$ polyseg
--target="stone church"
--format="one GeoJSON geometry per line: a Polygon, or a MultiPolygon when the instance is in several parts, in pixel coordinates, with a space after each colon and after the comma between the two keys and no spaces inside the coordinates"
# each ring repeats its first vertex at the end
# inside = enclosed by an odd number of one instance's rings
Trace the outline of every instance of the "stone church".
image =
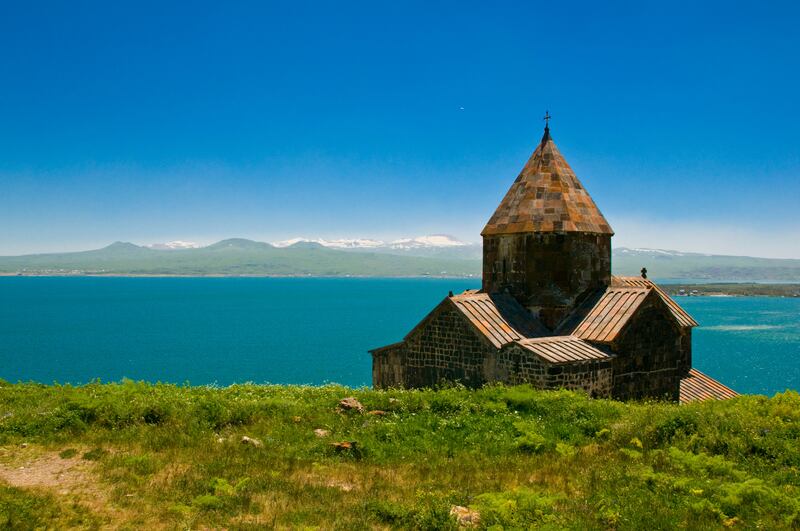
{"type": "Polygon", "coordinates": [[[546,125],[543,138],[481,233],[483,240],[482,288],[449,295],[399,342],[372,350],[374,387],[430,387],[445,382],[460,382],[472,388],[495,381],[510,384],[528,383],[540,389],[581,389],[593,396],[626,399],[654,398],[685,402],[712,398],[723,399],[737,395],[734,391],[692,368],[692,329],[698,323],[644,273],[641,277],[620,277],[611,275],[611,227],[557,148],[546,125]]]}

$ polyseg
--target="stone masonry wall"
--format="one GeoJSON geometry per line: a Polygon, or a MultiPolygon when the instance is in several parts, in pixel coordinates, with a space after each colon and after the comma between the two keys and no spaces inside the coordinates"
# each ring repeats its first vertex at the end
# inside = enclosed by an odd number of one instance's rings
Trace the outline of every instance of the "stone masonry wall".
{"type": "Polygon", "coordinates": [[[430,319],[405,341],[405,387],[416,388],[433,386],[445,381],[457,381],[469,387],[479,387],[486,382],[483,369],[485,360],[495,351],[494,347],[481,340],[459,312],[448,301],[436,309],[430,319]]]}
{"type": "Polygon", "coordinates": [[[406,356],[404,343],[397,343],[397,344],[381,348],[373,352],[373,367],[372,371],[373,385],[376,388],[404,387],[405,381],[405,376],[406,356]]]}
{"type": "Polygon", "coordinates": [[[679,397],[679,382],[684,373],[686,357],[683,347],[685,340],[667,309],[654,297],[646,300],[623,332],[622,336],[612,347],[617,355],[614,359],[614,370],[613,397],[622,400],[649,398],[667,399],[677,401],[679,397]]]}
{"type": "Polygon", "coordinates": [[[554,365],[549,367],[544,389],[560,389],[581,390],[593,397],[606,398],[611,396],[613,380],[613,370],[611,360],[605,361],[590,361],[579,363],[573,363],[561,365],[554,365]]]}
{"type": "Polygon", "coordinates": [[[487,373],[491,374],[492,380],[514,385],[528,383],[537,388],[545,388],[548,366],[538,357],[517,345],[511,344],[497,352],[487,362],[487,373]]]}
{"type": "Polygon", "coordinates": [[[612,364],[610,360],[596,360],[577,363],[563,364],[550,364],[518,345],[512,344],[505,347],[496,354],[494,365],[494,379],[512,385],[528,383],[539,389],[559,389],[582,390],[594,397],[610,397],[612,388],[613,376],[612,364]]]}
{"type": "Polygon", "coordinates": [[[687,376],[692,367],[692,328],[686,327],[681,330],[681,337],[680,341],[681,349],[681,354],[678,368],[683,378],[687,376]]]}
{"type": "Polygon", "coordinates": [[[524,306],[532,310],[546,326],[553,329],[575,303],[588,292],[611,284],[611,236],[586,233],[523,233],[483,237],[483,291],[490,293],[502,292],[506,289],[524,306]]]}

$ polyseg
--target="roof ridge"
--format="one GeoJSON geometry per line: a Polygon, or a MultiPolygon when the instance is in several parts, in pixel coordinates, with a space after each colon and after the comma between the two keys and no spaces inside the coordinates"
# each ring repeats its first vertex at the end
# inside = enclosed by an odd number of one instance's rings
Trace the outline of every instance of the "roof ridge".
{"type": "Polygon", "coordinates": [[[480,296],[490,297],[488,293],[478,291],[470,290],[466,290],[463,292],[458,294],[454,294],[448,297],[451,299],[465,299],[480,296]]]}
{"type": "Polygon", "coordinates": [[[573,334],[584,340],[606,343],[614,341],[617,336],[645,301],[654,294],[656,290],[639,288],[624,288],[620,289],[608,287],[580,321],[575,326],[573,334]]]}
{"type": "Polygon", "coordinates": [[[508,344],[535,334],[541,334],[545,332],[544,327],[522,306],[512,296],[505,294],[491,294],[480,292],[449,296],[445,300],[454,306],[457,311],[468,321],[469,325],[496,348],[501,348],[508,344]]]}
{"type": "Polygon", "coordinates": [[[668,307],[673,315],[682,327],[693,327],[698,326],[698,322],[656,283],[650,279],[646,279],[638,276],[628,276],[612,275],[612,287],[617,288],[623,288],[627,286],[633,287],[631,284],[639,285],[644,284],[649,288],[654,290],[668,307]],[[614,287],[614,281],[618,283],[614,287]]]}
{"type": "Polygon", "coordinates": [[[578,336],[571,334],[567,335],[550,336],[536,337],[526,337],[516,341],[520,343],[526,342],[529,343],[542,343],[547,342],[570,341],[585,341],[578,336]]]}

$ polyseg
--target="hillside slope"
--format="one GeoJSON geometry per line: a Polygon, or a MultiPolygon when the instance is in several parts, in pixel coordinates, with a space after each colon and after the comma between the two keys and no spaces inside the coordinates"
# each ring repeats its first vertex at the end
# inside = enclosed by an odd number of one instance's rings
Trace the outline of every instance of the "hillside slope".
{"type": "Polygon", "coordinates": [[[193,249],[159,250],[118,242],[99,250],[81,252],[0,257],[0,272],[36,274],[126,274],[223,275],[242,275],[343,276],[350,275],[383,276],[466,276],[480,274],[480,262],[453,258],[428,258],[413,256],[399,256],[367,252],[350,252],[331,249],[312,243],[299,243],[290,247],[278,248],[265,243],[242,239],[228,239],[206,247],[193,249]]]}
{"type": "MultiPolygon", "coordinates": [[[[229,239],[201,248],[157,249],[119,242],[98,250],[79,252],[0,257],[0,273],[43,274],[244,275],[339,276],[481,276],[480,246],[471,244],[447,246],[346,248],[329,246],[313,241],[299,241],[291,245],[278,247],[265,243],[242,239],[229,239]]],[[[713,255],[662,250],[617,248],[613,250],[612,268],[617,275],[639,275],[642,267],[647,267],[650,278],[706,282],[800,282],[800,260],[789,260],[713,255]]]]}
{"type": "Polygon", "coordinates": [[[613,252],[612,266],[616,275],[638,275],[642,267],[646,267],[651,278],[668,279],[689,279],[697,281],[726,281],[730,282],[763,281],[800,282],[800,259],[778,259],[737,256],[715,255],[653,249],[641,249],[615,248],[613,252]]]}
{"type": "Polygon", "coordinates": [[[539,392],[526,387],[385,392],[329,386],[318,388],[244,385],[220,388],[124,383],[66,387],[0,383],[0,528],[237,528],[296,528],[353,529],[380,528],[456,529],[456,518],[479,520],[479,527],[567,529],[798,529],[800,518],[800,396],[793,391],[771,397],[743,396],[730,401],[679,406],[668,404],[626,404],[565,392],[539,392]],[[337,408],[340,399],[354,395],[364,406],[364,411],[337,408]]]}

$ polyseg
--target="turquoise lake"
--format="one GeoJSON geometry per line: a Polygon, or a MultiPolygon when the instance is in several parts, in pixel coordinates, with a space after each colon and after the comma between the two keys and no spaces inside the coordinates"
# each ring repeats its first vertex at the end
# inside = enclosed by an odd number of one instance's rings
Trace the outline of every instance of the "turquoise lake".
{"type": "MultiPolygon", "coordinates": [[[[354,386],[371,384],[371,359],[366,350],[399,340],[451,290],[455,292],[480,286],[475,279],[190,278],[0,277],[0,378],[10,381],[83,383],[96,378],[111,382],[124,378],[181,383],[226,385],[237,382],[315,384],[334,382],[354,386]]],[[[678,300],[702,325],[694,331],[694,365],[740,392],[772,394],[789,388],[800,389],[800,299],[711,297],[691,297],[678,300]]]]}

